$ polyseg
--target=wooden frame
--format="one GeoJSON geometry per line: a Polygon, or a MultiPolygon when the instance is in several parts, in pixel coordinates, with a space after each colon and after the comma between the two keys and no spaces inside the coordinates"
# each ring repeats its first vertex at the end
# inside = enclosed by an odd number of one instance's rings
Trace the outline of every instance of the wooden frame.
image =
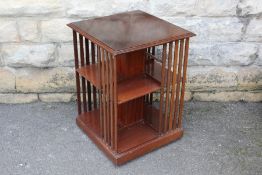
{"type": "MultiPolygon", "coordinates": [[[[189,37],[195,36],[194,34],[141,11],[134,11],[100,18],[96,21],[92,20],[82,21],[68,24],[73,30],[73,37],[77,96],[78,116],[76,120],[77,124],[112,161],[119,165],[178,139],[183,135],[182,122],[182,116],[183,110],[189,43],[189,37]],[[164,26],[159,28],[164,35],[156,36],[152,34],[153,40],[147,36],[141,35],[142,39],[138,37],[139,45],[135,40],[125,45],[124,41],[130,42],[126,37],[124,32],[119,37],[109,40],[101,25],[111,26],[112,19],[122,21],[126,20],[126,14],[136,19],[149,21],[148,25],[162,24],[164,26]],[[154,96],[160,91],[160,101],[159,106],[153,102],[154,96]],[[161,54],[156,54],[158,49],[161,54]],[[166,31],[172,31],[169,33],[163,33],[166,31]],[[162,55],[160,59],[158,55],[162,55]]],[[[138,29],[133,26],[137,23],[133,20],[131,25],[125,26],[131,21],[125,21],[123,29],[135,38],[143,28],[138,29]]],[[[107,33],[114,33],[114,24],[107,33]]]]}

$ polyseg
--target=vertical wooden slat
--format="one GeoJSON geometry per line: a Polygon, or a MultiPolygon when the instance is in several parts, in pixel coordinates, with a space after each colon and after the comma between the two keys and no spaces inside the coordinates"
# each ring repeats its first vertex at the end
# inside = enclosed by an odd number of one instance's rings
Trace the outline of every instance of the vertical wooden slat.
{"type": "MultiPolygon", "coordinates": [[[[91,104],[92,106],[91,97],[91,85],[89,81],[87,81],[87,97],[88,105],[88,109],[90,112],[92,108],[91,104]]],[[[90,57],[89,46],[89,42],[87,38],[85,38],[85,45],[86,61],[86,65],[89,65],[90,63],[90,57]]]]}
{"type": "Polygon", "coordinates": [[[113,81],[112,70],[113,66],[112,64],[113,60],[112,62],[112,57],[110,53],[108,53],[109,69],[109,99],[110,107],[109,105],[110,113],[110,143],[113,149],[114,147],[114,125],[113,127],[114,123],[113,108],[113,81]]]}
{"type": "Polygon", "coordinates": [[[165,111],[164,126],[164,132],[166,132],[167,128],[169,112],[168,113],[169,103],[170,87],[171,72],[172,58],[172,54],[173,42],[171,42],[170,44],[169,42],[168,57],[168,66],[167,75],[167,79],[166,88],[167,86],[166,95],[165,111]]]}
{"type": "MultiPolygon", "coordinates": [[[[86,81],[84,77],[81,78],[82,85],[82,89],[83,103],[83,108],[84,112],[87,112],[86,96],[86,81]]],[[[85,64],[84,53],[83,38],[83,37],[80,33],[79,35],[80,51],[80,56],[81,66],[83,67],[85,64]]]]}
{"type": "Polygon", "coordinates": [[[186,38],[185,49],[184,57],[183,70],[182,87],[181,91],[180,104],[179,110],[178,121],[178,128],[181,128],[182,126],[182,116],[183,112],[184,100],[185,87],[186,77],[187,68],[188,58],[189,42],[189,38],[186,38]]]}
{"type": "Polygon", "coordinates": [[[79,68],[78,55],[77,40],[77,34],[73,29],[73,39],[74,49],[75,65],[76,82],[77,96],[78,113],[79,114],[81,114],[81,103],[80,88],[80,81],[79,74],[76,70],[79,68]]]}
{"type": "Polygon", "coordinates": [[[105,110],[106,112],[105,95],[105,77],[104,79],[105,71],[104,56],[104,51],[105,50],[101,49],[101,84],[102,82],[101,86],[102,100],[101,99],[102,104],[101,109],[102,107],[103,119],[103,125],[104,135],[105,141],[107,140],[106,135],[107,135],[106,130],[106,115],[105,110]]]}
{"type": "MultiPolygon", "coordinates": [[[[145,70],[146,73],[150,74],[150,57],[147,53],[146,55],[146,59],[145,70]]],[[[150,96],[151,95],[147,94],[145,96],[145,101],[146,103],[150,103],[150,96]]],[[[147,52],[150,53],[151,52],[151,48],[147,48],[147,52]]]]}
{"type": "Polygon", "coordinates": [[[176,91],[175,104],[174,119],[173,123],[174,121],[173,127],[176,128],[177,128],[177,116],[179,104],[180,86],[181,78],[181,74],[182,64],[183,58],[184,44],[184,40],[182,40],[184,39],[180,40],[179,59],[178,69],[177,82],[176,81],[177,85],[176,91]]]}
{"type": "Polygon", "coordinates": [[[176,88],[177,69],[178,52],[178,48],[179,44],[178,40],[176,40],[175,43],[174,58],[173,67],[173,71],[172,88],[171,97],[170,104],[171,102],[170,106],[169,121],[169,129],[170,131],[173,127],[173,119],[176,120],[173,116],[174,108],[175,108],[174,104],[176,88]]]}
{"type": "MultiPolygon", "coordinates": [[[[91,43],[91,48],[92,60],[92,64],[96,64],[95,59],[95,45],[92,41],[91,43]]],[[[93,84],[93,98],[94,108],[97,109],[97,102],[96,93],[97,95],[96,91],[96,88],[93,84]]]]}
{"type": "Polygon", "coordinates": [[[109,85],[108,76],[108,61],[107,57],[108,57],[107,53],[105,50],[102,52],[106,52],[104,54],[105,72],[104,76],[105,84],[105,90],[104,88],[105,95],[106,111],[105,110],[106,116],[105,114],[106,120],[106,137],[107,143],[111,142],[108,140],[110,140],[109,136],[110,132],[109,129],[110,131],[109,124],[109,114],[108,99],[108,83],[109,85]]]}
{"type": "Polygon", "coordinates": [[[167,44],[164,44],[163,47],[162,59],[162,63],[161,78],[162,76],[161,80],[161,84],[160,97],[160,102],[159,117],[159,132],[162,132],[162,123],[163,111],[162,113],[163,109],[163,102],[164,96],[165,84],[164,86],[165,82],[165,73],[166,67],[165,69],[166,63],[166,58],[167,44]]]}
{"type": "Polygon", "coordinates": [[[113,105],[114,115],[113,113],[114,117],[114,149],[117,150],[118,148],[118,133],[117,122],[118,124],[117,117],[118,119],[117,110],[117,80],[116,63],[116,57],[113,57],[113,95],[114,107],[113,105]]]}
{"type": "Polygon", "coordinates": [[[101,50],[99,46],[97,48],[97,60],[98,64],[97,62],[98,66],[99,78],[100,81],[99,82],[100,89],[99,94],[99,112],[100,116],[99,114],[100,120],[99,120],[100,122],[100,133],[103,140],[104,138],[104,134],[103,119],[102,103],[102,88],[101,90],[102,84],[102,80],[101,75],[102,77],[101,68],[101,50]]]}
{"type": "Polygon", "coordinates": [[[111,128],[111,119],[112,121],[111,114],[111,107],[110,102],[111,104],[110,99],[111,99],[110,88],[112,81],[111,83],[110,72],[110,55],[106,50],[107,58],[107,63],[108,69],[107,71],[108,75],[107,79],[108,78],[107,90],[108,98],[108,125],[109,131],[108,129],[109,137],[109,145],[112,146],[111,128]]]}
{"type": "MultiPolygon", "coordinates": [[[[152,106],[153,100],[153,93],[150,93],[149,98],[149,102],[152,106]]],[[[151,70],[150,70],[152,74],[154,71],[154,59],[151,64],[151,62],[150,61],[151,65],[151,69],[150,67],[151,70]]],[[[156,46],[152,47],[152,55],[155,55],[155,47],[156,46]]]]}

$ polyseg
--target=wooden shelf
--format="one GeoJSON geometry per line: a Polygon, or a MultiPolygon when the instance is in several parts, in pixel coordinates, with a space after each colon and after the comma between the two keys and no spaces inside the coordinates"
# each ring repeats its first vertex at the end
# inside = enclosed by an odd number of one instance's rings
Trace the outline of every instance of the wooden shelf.
{"type": "Polygon", "coordinates": [[[160,89],[161,88],[160,83],[151,78],[147,76],[140,76],[142,77],[131,78],[133,79],[126,80],[118,84],[118,104],[120,104],[137,98],[153,92],[160,89]]]}
{"type": "MultiPolygon", "coordinates": [[[[77,71],[80,75],[89,81],[99,89],[100,89],[100,85],[99,78],[100,77],[98,69],[98,64],[93,64],[78,68],[77,71]]],[[[160,82],[161,82],[161,70],[162,68],[161,63],[157,62],[156,62],[153,64],[154,68],[149,71],[148,74],[150,76],[154,79],[160,82]]],[[[167,68],[166,71],[167,73],[167,68]]]]}
{"type": "MultiPolygon", "coordinates": [[[[158,137],[158,132],[156,131],[150,126],[149,126],[142,121],[134,125],[124,128],[120,129],[118,132],[118,153],[122,153],[127,151],[142,144],[151,140],[158,137]]],[[[83,129],[86,128],[89,130],[91,130],[96,137],[99,137],[100,133],[99,111],[99,109],[95,109],[97,110],[86,112],[81,114],[77,117],[77,121],[79,124],[80,122],[83,129]]],[[[149,110],[159,111],[153,107],[151,107],[146,109],[149,110]]]]}
{"type": "MultiPolygon", "coordinates": [[[[160,76],[155,76],[158,74],[156,73],[153,75],[157,78],[150,78],[152,77],[142,75],[134,78],[123,81],[119,83],[118,84],[118,104],[121,104],[133,99],[135,99],[142,96],[160,89],[160,82],[157,81],[159,77],[160,76]]],[[[98,89],[100,88],[99,79],[98,65],[97,64],[93,64],[83,67],[80,68],[76,70],[80,75],[84,77],[97,87],[98,89]]],[[[155,71],[159,71],[159,66],[162,66],[160,65],[156,65],[155,71]]]]}
{"type": "Polygon", "coordinates": [[[142,144],[155,138],[158,137],[158,133],[156,131],[146,124],[142,122],[139,123],[131,127],[126,128],[119,131],[118,135],[118,153],[122,153],[142,144]]]}
{"type": "Polygon", "coordinates": [[[81,67],[76,70],[80,75],[81,76],[88,80],[89,81],[95,86],[98,88],[100,88],[100,81],[99,83],[100,77],[98,69],[98,64],[89,64],[91,65],[87,65],[83,67],[81,67]]]}
{"type": "MultiPolygon", "coordinates": [[[[161,82],[161,78],[162,64],[160,62],[154,61],[154,64],[153,62],[151,63],[149,71],[147,72],[147,76],[148,75],[154,79],[160,82],[161,82]],[[152,66],[153,64],[153,68],[151,68],[152,66]]],[[[167,77],[168,76],[167,73],[168,75],[168,70],[166,67],[165,73],[166,75],[164,76],[167,77]]],[[[165,82],[166,82],[166,78],[165,78],[165,82]]],[[[172,69],[171,72],[173,72],[172,69]]]]}
{"type": "Polygon", "coordinates": [[[119,165],[124,163],[127,161],[144,154],[145,153],[140,151],[143,150],[147,153],[151,151],[162,146],[180,138],[183,133],[183,129],[177,129],[171,132],[169,132],[160,136],[154,129],[148,125],[142,122],[127,128],[118,131],[118,146],[117,153],[113,150],[100,138],[99,127],[99,110],[93,110],[95,111],[86,112],[82,114],[77,117],[76,121],[78,125],[101,150],[115,163],[119,165]]]}
{"type": "Polygon", "coordinates": [[[97,109],[95,110],[83,113],[78,116],[76,120],[81,123],[86,127],[91,130],[98,136],[100,135],[100,130],[99,113],[99,109],[97,109]]]}

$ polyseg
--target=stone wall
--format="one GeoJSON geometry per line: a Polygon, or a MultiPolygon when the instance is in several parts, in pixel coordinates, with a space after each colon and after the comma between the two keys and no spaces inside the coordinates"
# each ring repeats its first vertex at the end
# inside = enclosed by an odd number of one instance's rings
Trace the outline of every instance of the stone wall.
{"type": "Polygon", "coordinates": [[[32,0],[9,0],[0,2],[0,103],[22,103],[38,101],[51,102],[61,101],[66,102],[74,99],[75,85],[73,63],[72,32],[65,24],[73,21],[107,15],[123,11],[139,9],[148,12],[194,32],[198,36],[192,39],[190,52],[186,100],[192,99],[204,101],[262,101],[262,1],[256,0],[189,0],[185,1],[177,0],[73,0],[44,0],[40,1],[32,0]]]}

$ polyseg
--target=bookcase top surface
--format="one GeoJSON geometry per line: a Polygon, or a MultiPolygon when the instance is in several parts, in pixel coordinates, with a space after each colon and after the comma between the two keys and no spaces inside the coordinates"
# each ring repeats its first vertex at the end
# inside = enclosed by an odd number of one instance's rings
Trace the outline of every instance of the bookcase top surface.
{"type": "Polygon", "coordinates": [[[93,19],[86,20],[75,22],[68,24],[72,29],[89,39],[93,42],[109,50],[114,54],[119,54],[137,50],[142,49],[156,45],[167,43],[172,41],[189,37],[195,36],[195,34],[182,28],[172,24],[159,18],[149,14],[142,11],[137,10],[135,11],[131,11],[93,19]]]}

